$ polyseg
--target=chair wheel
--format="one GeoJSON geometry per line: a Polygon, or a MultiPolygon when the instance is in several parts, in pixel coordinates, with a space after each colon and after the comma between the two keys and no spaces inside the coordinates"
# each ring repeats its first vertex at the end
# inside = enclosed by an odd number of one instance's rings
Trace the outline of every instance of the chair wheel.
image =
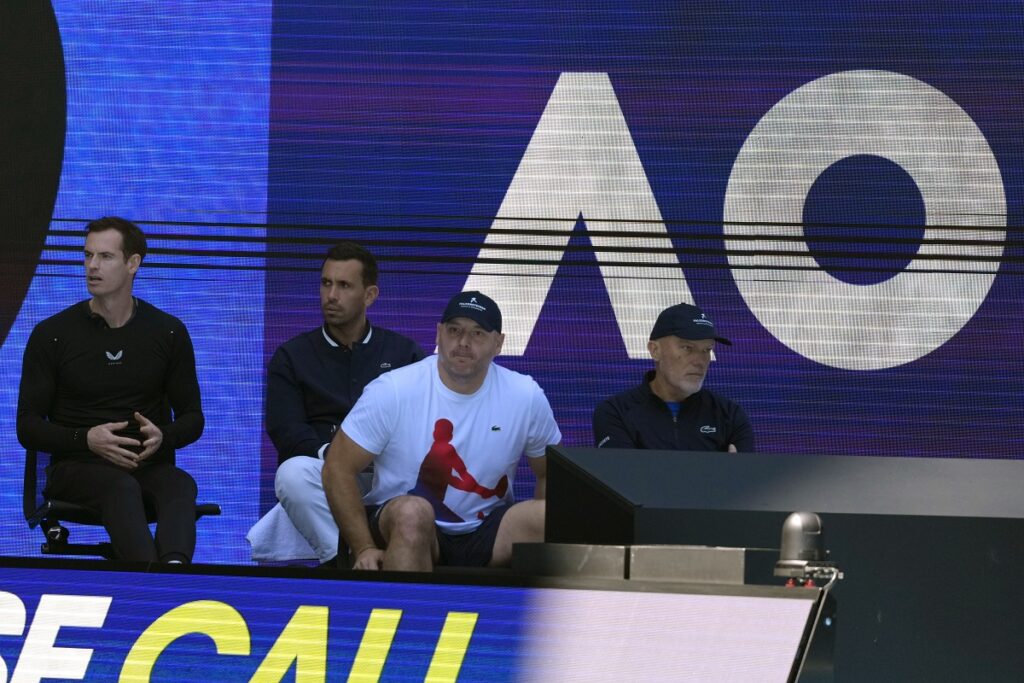
{"type": "Polygon", "coordinates": [[[58,525],[47,529],[46,536],[49,541],[53,543],[62,544],[67,542],[69,535],[69,531],[64,527],[58,525]]]}

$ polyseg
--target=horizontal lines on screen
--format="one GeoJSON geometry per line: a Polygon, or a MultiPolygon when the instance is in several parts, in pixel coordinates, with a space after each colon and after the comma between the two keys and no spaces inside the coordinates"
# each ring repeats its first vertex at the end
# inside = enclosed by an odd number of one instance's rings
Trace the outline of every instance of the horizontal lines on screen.
{"type": "MultiPolygon", "coordinates": [[[[878,264],[910,253],[916,262],[911,272],[952,272],[1024,274],[1024,258],[1013,254],[990,255],[956,254],[960,248],[987,247],[1001,252],[1024,237],[1024,228],[1009,227],[1002,241],[972,238],[987,230],[1005,230],[994,216],[993,226],[928,225],[929,237],[916,239],[885,234],[912,226],[861,223],[858,235],[816,233],[813,252],[791,248],[805,240],[793,235],[763,234],[757,227],[792,225],[768,222],[733,223],[744,228],[723,236],[720,222],[692,220],[614,220],[590,219],[589,223],[614,227],[590,228],[584,220],[479,216],[379,215],[316,216],[315,223],[303,218],[290,222],[139,221],[150,244],[145,267],[232,270],[318,271],[326,249],[341,239],[354,240],[374,252],[383,272],[432,273],[445,266],[471,266],[477,262],[494,264],[561,265],[571,269],[595,267],[598,253],[602,265],[620,267],[643,266],[671,269],[676,266],[650,260],[647,254],[677,254],[679,267],[700,270],[764,268],[731,263],[728,258],[756,255],[778,257],[776,270],[821,270],[818,264],[808,265],[808,256],[844,260],[843,270],[882,273],[898,271],[878,264]],[[479,258],[487,234],[522,238],[512,243],[487,243],[488,251],[502,256],[479,258]],[[943,253],[928,253],[927,246],[944,246],[943,253]],[[604,244],[595,246],[586,237],[600,237],[604,244]],[[664,241],[664,246],[650,246],[651,239],[664,241]]],[[[41,265],[80,265],[83,218],[55,218],[41,265]]],[[[847,228],[851,225],[802,225],[796,227],[847,228]]]]}

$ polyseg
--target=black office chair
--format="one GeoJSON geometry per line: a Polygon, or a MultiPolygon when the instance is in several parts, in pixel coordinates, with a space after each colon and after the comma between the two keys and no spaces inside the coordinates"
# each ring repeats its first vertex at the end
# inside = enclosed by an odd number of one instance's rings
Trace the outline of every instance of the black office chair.
{"type": "MultiPolygon", "coordinates": [[[[30,529],[41,527],[45,539],[40,548],[43,555],[84,555],[99,556],[109,559],[117,559],[111,542],[81,544],[69,543],[69,531],[61,522],[66,522],[94,526],[102,526],[100,513],[92,508],[44,496],[42,492],[46,467],[49,461],[49,454],[27,449],[25,463],[23,497],[23,511],[30,529]]],[[[221,514],[220,506],[215,503],[203,503],[196,506],[196,519],[206,516],[216,516],[221,514]]],[[[156,511],[147,503],[146,507],[147,521],[156,522],[156,511]]]]}

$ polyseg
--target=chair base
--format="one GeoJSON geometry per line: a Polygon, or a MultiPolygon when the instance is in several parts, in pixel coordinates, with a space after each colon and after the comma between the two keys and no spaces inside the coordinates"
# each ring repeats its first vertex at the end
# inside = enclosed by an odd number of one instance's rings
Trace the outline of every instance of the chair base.
{"type": "Polygon", "coordinates": [[[109,560],[116,559],[116,554],[110,541],[91,544],[68,543],[69,530],[61,524],[59,520],[43,518],[36,522],[41,527],[46,541],[40,545],[40,552],[44,555],[80,555],[99,556],[109,560]]]}
{"type": "MultiPolygon", "coordinates": [[[[40,547],[41,554],[63,556],[71,555],[84,556],[97,556],[111,561],[118,558],[111,542],[103,542],[91,544],[68,543],[70,532],[61,522],[61,518],[53,518],[54,511],[68,512],[74,508],[76,520],[66,520],[89,525],[99,524],[99,514],[86,508],[60,501],[48,500],[26,519],[30,528],[40,527],[46,540],[40,547]],[[83,510],[94,519],[79,522],[83,510]]],[[[221,512],[220,505],[213,503],[203,503],[196,506],[196,519],[206,516],[219,516],[221,512]]]]}
{"type": "Polygon", "coordinates": [[[113,560],[117,558],[111,543],[88,544],[76,544],[47,542],[40,545],[40,552],[44,555],[69,556],[97,556],[109,560],[113,560]]]}

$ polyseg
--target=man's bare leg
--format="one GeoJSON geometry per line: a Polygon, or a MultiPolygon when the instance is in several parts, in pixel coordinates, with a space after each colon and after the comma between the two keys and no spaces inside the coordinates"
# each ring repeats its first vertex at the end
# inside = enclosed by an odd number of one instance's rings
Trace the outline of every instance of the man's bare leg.
{"type": "Polygon", "coordinates": [[[513,543],[530,542],[544,542],[545,500],[530,499],[513,505],[504,515],[500,523],[496,537],[491,559],[488,566],[497,567],[510,566],[511,560],[513,543]]]}
{"type": "Polygon", "coordinates": [[[380,515],[380,530],[387,544],[383,560],[383,570],[430,572],[439,554],[433,509],[427,500],[418,496],[400,496],[388,502],[380,515]]]}

